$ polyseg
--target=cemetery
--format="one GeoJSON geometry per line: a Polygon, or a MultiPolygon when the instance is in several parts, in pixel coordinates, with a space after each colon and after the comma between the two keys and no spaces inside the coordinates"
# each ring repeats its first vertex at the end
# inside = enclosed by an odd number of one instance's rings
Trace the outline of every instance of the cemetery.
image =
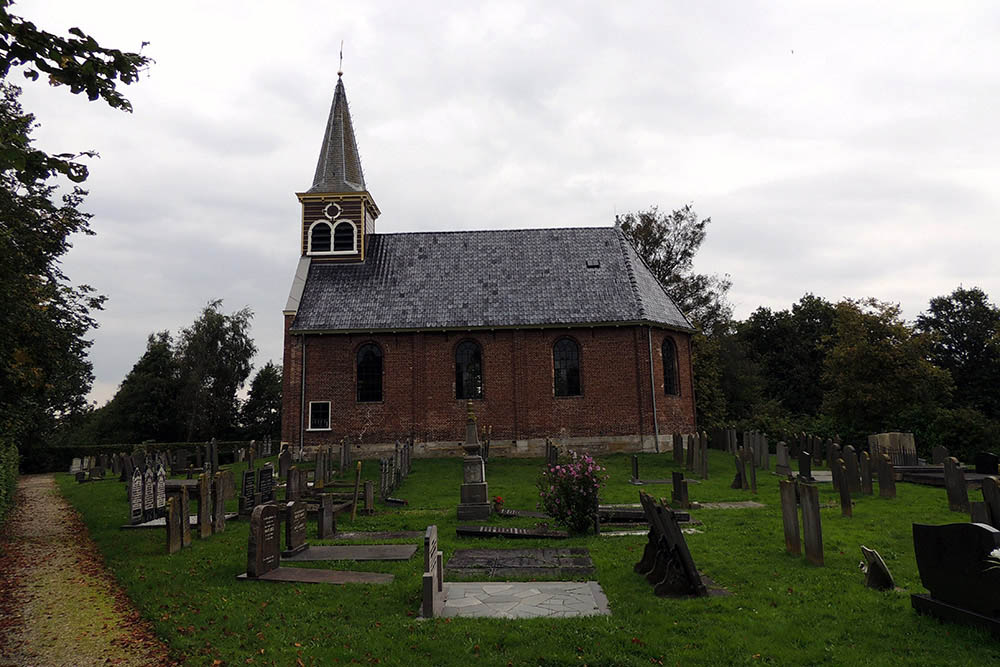
{"type": "Polygon", "coordinates": [[[462,664],[478,656],[490,663],[722,664],[762,661],[803,664],[829,661],[834,646],[838,663],[935,664],[999,659],[997,577],[988,555],[999,546],[1000,492],[996,477],[944,456],[941,462],[908,461],[893,451],[861,452],[831,440],[723,430],[671,438],[681,449],[597,457],[607,476],[594,507],[597,518],[583,533],[556,522],[538,501],[541,470],[570,462],[569,449],[550,441],[545,458],[485,458],[472,424],[462,458],[415,458],[403,441],[392,456],[359,460],[332,447],[292,458],[290,452],[238,452],[215,465],[209,450],[198,471],[169,454],[108,461],[110,473],[79,484],[76,473],[101,463],[85,461],[57,479],[62,492],[80,512],[110,569],[176,657],[197,664],[275,664],[351,662],[462,664]],[[904,482],[903,467],[940,469],[947,485],[904,482]],[[788,633],[792,627],[809,629],[791,642],[788,633]]]}

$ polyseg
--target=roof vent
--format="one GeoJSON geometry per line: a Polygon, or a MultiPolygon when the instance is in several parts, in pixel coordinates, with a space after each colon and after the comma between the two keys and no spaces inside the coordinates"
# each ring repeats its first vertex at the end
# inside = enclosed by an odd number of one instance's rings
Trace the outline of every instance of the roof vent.
{"type": "Polygon", "coordinates": [[[601,264],[599,259],[586,259],[586,267],[589,269],[593,269],[600,268],[601,264]]]}

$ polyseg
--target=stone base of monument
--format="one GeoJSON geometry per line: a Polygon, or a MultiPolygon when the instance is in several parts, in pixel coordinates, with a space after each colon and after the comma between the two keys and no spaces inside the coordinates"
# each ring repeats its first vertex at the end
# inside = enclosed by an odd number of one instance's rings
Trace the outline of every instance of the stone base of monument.
{"type": "Polygon", "coordinates": [[[980,628],[991,632],[996,636],[1000,637],[1000,618],[985,615],[938,600],[933,599],[930,595],[922,594],[911,594],[911,605],[919,614],[926,614],[942,620],[980,628]]]}
{"type": "Polygon", "coordinates": [[[328,545],[312,546],[292,556],[286,558],[282,553],[282,560],[293,562],[337,560],[352,560],[356,561],[383,560],[397,561],[410,559],[417,550],[417,544],[386,544],[384,545],[328,545]]]}
{"type": "Polygon", "coordinates": [[[457,518],[460,520],[487,520],[491,517],[492,508],[489,503],[472,503],[459,505],[457,511],[457,518]]]}
{"type": "Polygon", "coordinates": [[[387,584],[393,582],[394,576],[390,574],[367,572],[326,570],[312,568],[280,567],[271,570],[257,577],[250,577],[245,573],[236,576],[237,580],[307,583],[345,584],[350,583],[377,584],[387,584]]]}

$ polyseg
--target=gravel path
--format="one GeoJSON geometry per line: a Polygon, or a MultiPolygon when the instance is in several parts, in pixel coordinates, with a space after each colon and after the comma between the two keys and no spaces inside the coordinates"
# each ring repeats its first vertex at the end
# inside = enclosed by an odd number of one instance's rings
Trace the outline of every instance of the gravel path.
{"type": "Polygon", "coordinates": [[[107,570],[79,515],[59,493],[52,475],[30,475],[19,478],[17,504],[0,535],[0,667],[12,665],[98,665],[155,666],[175,664],[167,659],[167,649],[155,636],[107,570]]]}

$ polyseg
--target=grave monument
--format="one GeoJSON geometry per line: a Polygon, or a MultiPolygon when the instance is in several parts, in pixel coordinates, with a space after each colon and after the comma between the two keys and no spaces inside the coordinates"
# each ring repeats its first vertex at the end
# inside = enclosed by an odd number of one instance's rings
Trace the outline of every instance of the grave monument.
{"type": "Polygon", "coordinates": [[[480,448],[476,418],[473,412],[471,400],[467,404],[466,441],[463,447],[466,453],[463,463],[464,478],[461,487],[461,501],[457,511],[458,520],[484,520],[490,517],[492,506],[489,501],[488,486],[485,477],[485,464],[480,452],[480,448]]]}

